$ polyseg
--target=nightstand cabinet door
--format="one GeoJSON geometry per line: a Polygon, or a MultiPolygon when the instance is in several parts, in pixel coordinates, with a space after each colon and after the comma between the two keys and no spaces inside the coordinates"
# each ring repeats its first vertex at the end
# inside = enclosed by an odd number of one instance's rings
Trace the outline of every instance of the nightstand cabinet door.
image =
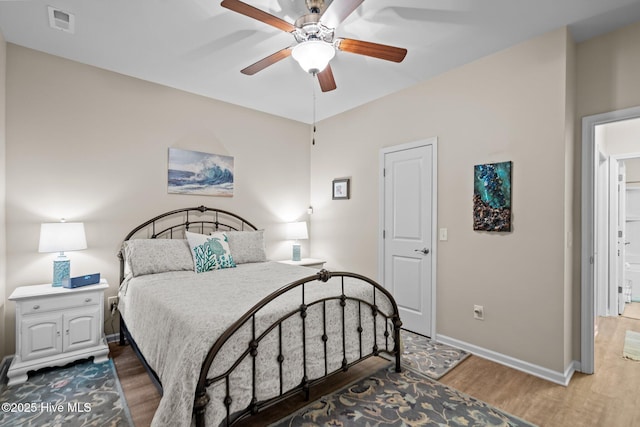
{"type": "Polygon", "coordinates": [[[100,318],[101,306],[97,305],[84,309],[71,312],[64,314],[63,319],[64,326],[63,345],[64,351],[72,351],[94,346],[98,345],[100,337],[99,334],[101,330],[98,323],[100,318]]]}
{"type": "Polygon", "coordinates": [[[23,360],[31,360],[49,356],[61,353],[63,348],[61,335],[62,327],[62,317],[49,314],[42,315],[33,315],[23,318],[20,323],[21,336],[23,340],[20,353],[23,360]]]}

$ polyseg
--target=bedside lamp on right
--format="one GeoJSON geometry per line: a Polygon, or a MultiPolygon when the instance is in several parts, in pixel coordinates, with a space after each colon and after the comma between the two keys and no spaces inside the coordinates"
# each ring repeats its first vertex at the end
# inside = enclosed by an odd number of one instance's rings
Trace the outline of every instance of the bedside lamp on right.
{"type": "Polygon", "coordinates": [[[293,240],[292,261],[301,261],[301,256],[300,245],[299,240],[308,239],[307,223],[304,221],[300,222],[295,222],[287,224],[287,240],[293,240]]]}

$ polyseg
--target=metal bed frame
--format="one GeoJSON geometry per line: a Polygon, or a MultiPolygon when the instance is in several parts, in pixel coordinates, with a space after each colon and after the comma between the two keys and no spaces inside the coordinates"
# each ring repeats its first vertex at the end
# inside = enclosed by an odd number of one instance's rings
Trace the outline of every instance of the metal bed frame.
{"type": "MultiPolygon", "coordinates": [[[[309,400],[310,388],[331,376],[347,370],[352,366],[371,357],[385,353],[394,357],[396,373],[401,371],[400,337],[401,322],[397,305],[391,294],[376,282],[362,275],[346,272],[330,272],[323,269],[317,273],[288,284],[275,291],[260,301],[226,330],[211,347],[202,365],[194,398],[194,414],[197,427],[204,427],[206,407],[210,400],[206,387],[224,380],[226,390],[223,402],[227,410],[223,424],[229,426],[301,391],[309,400]],[[280,388],[275,397],[260,402],[256,396],[256,361],[261,341],[273,330],[277,330],[279,349],[278,359],[280,388]],[[298,386],[287,391],[283,391],[283,363],[286,357],[282,349],[283,322],[294,316],[300,316],[302,324],[302,356],[303,376],[298,386]],[[325,369],[324,376],[311,380],[307,376],[306,321],[308,308],[317,305],[322,305],[324,360],[325,369]],[[342,361],[340,369],[328,372],[328,359],[326,319],[326,304],[330,301],[339,301],[342,314],[342,361]],[[230,375],[247,357],[251,357],[252,369],[252,399],[248,406],[232,414],[230,410],[232,400],[230,386],[230,375]],[[225,343],[248,323],[251,329],[251,338],[245,349],[226,372],[208,379],[209,370],[225,343]],[[256,314],[271,302],[295,288],[301,288],[301,302],[257,336],[255,327],[256,314]],[[349,362],[346,355],[346,333],[345,316],[347,301],[356,301],[358,310],[359,359],[349,362]],[[326,282],[333,277],[341,279],[341,294],[312,301],[305,301],[305,288],[311,282],[319,281],[326,282]],[[344,278],[352,278],[368,284],[373,288],[373,303],[345,295],[345,286],[349,285],[344,278]],[[369,349],[363,349],[362,337],[363,327],[361,313],[363,309],[371,311],[373,322],[373,346],[369,349]],[[392,313],[384,313],[376,303],[376,296],[378,292],[385,296],[391,304],[392,313]],[[384,343],[378,341],[378,316],[384,319],[384,343]],[[393,334],[393,346],[390,347],[389,338],[393,334]]],[[[183,230],[194,230],[203,233],[207,230],[257,230],[251,223],[237,215],[223,210],[200,206],[169,211],[141,224],[128,233],[124,240],[146,233],[146,238],[172,238],[183,230]],[[178,219],[178,223],[166,220],[170,218],[178,219]]],[[[146,361],[131,336],[124,321],[120,315],[120,345],[128,341],[162,393],[162,386],[158,377],[146,361]]],[[[120,253],[120,282],[124,281],[124,258],[120,253]]]]}

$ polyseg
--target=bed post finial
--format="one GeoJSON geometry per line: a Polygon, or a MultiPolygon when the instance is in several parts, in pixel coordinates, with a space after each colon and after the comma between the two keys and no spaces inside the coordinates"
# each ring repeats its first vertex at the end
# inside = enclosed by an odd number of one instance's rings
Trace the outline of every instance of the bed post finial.
{"type": "Polygon", "coordinates": [[[203,205],[201,205],[196,209],[203,213],[208,209],[203,205]]]}
{"type": "Polygon", "coordinates": [[[331,273],[325,269],[321,269],[317,274],[317,280],[319,280],[323,282],[327,282],[331,276],[331,273]]]}

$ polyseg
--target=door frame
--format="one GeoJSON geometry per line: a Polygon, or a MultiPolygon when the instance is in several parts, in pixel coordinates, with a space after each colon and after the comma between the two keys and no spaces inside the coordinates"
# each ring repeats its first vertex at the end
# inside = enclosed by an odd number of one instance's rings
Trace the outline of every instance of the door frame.
{"type": "Polygon", "coordinates": [[[582,117],[581,194],[581,315],[581,356],[580,371],[587,374],[593,374],[595,370],[595,338],[594,334],[595,310],[594,261],[595,250],[594,246],[595,188],[595,157],[596,153],[595,138],[595,127],[600,125],[630,119],[640,118],[640,107],[634,107],[620,110],[582,117]]]}
{"type": "Polygon", "coordinates": [[[432,162],[431,166],[432,174],[432,198],[431,202],[432,209],[431,216],[432,220],[431,247],[431,327],[430,336],[433,340],[436,336],[436,299],[437,257],[437,198],[437,191],[438,187],[437,182],[437,137],[431,137],[420,140],[382,148],[379,153],[379,172],[378,170],[379,181],[378,185],[379,189],[379,205],[378,210],[379,214],[378,239],[378,281],[382,286],[386,288],[384,281],[384,240],[383,233],[385,221],[385,194],[384,175],[385,155],[394,152],[412,149],[424,146],[432,146],[432,162]]]}

